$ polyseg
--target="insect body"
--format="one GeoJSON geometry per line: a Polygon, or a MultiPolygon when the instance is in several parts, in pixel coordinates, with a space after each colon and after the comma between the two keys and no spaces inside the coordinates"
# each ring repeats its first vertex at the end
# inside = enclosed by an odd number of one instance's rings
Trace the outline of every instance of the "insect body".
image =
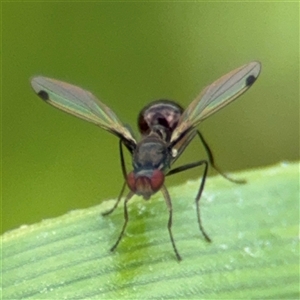
{"type": "Polygon", "coordinates": [[[169,212],[168,229],[172,245],[177,259],[181,260],[172,233],[172,205],[170,196],[164,184],[165,177],[174,174],[196,167],[204,165],[204,171],[196,198],[197,216],[200,230],[207,241],[211,241],[209,237],[204,230],[201,223],[199,203],[206,179],[209,163],[223,176],[232,181],[239,182],[231,179],[221,172],[214,163],[213,155],[203,136],[196,128],[199,123],[223,107],[230,103],[249,88],[255,81],[259,75],[261,68],[260,62],[251,62],[225,75],[204,89],[200,95],[184,110],[175,102],[168,100],[160,100],[152,102],[141,110],[138,119],[138,124],[141,135],[141,140],[137,142],[129,129],[118,118],[112,110],[100,101],[91,93],[79,87],[53,79],[39,76],[32,78],[31,85],[38,96],[46,102],[68,113],[95,124],[117,136],[119,140],[121,166],[125,181],[118,199],[113,208],[103,215],[106,215],[114,211],[121,199],[127,184],[130,190],[124,201],[124,224],[118,239],[111,249],[113,251],[118,245],[122,237],[128,222],[127,204],[134,194],[140,195],[146,200],[160,190],[164,196],[169,212]],[[199,137],[208,155],[208,160],[205,159],[172,169],[172,165],[177,159],[195,136],[199,137]],[[127,174],[123,151],[123,145],[131,153],[133,170],[127,174]]]}

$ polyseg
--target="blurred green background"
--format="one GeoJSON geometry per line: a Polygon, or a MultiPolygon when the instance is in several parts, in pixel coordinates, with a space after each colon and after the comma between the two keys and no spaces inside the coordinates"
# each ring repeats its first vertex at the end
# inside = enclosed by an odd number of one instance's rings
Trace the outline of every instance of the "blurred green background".
{"type": "MultiPolygon", "coordinates": [[[[176,100],[185,107],[207,85],[233,69],[253,60],[261,60],[263,67],[261,76],[251,89],[237,101],[204,122],[200,128],[215,153],[216,161],[223,170],[231,171],[268,165],[283,161],[290,161],[299,159],[299,3],[140,3],[52,2],[37,3],[7,2],[2,4],[2,218],[3,231],[65,213],[69,210],[91,206],[118,195],[123,180],[119,163],[118,139],[93,125],[56,110],[42,102],[32,91],[29,82],[30,76],[41,75],[55,78],[75,84],[90,90],[112,108],[123,121],[130,124],[136,131],[136,118],[140,109],[151,100],[165,98],[176,100]]],[[[205,154],[199,142],[195,140],[178,162],[183,163],[203,158],[205,154]]],[[[203,171],[195,169],[167,179],[167,185],[172,185],[201,175],[203,171]]]]}

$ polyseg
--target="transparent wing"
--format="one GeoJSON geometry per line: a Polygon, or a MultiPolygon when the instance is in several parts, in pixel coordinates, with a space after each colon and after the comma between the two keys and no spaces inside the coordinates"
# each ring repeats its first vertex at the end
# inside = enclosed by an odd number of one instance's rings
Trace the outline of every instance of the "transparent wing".
{"type": "Polygon", "coordinates": [[[259,75],[261,68],[261,63],[254,61],[230,72],[205,88],[200,94],[188,107],[183,113],[176,128],[173,133],[170,141],[173,142],[180,138],[182,134],[199,124],[202,121],[231,102],[251,87],[259,75]]]}
{"type": "Polygon", "coordinates": [[[127,141],[132,144],[136,144],[135,140],[130,132],[122,123],[111,109],[101,102],[91,93],[81,88],[64,82],[49,78],[39,76],[31,79],[31,85],[35,92],[42,100],[61,110],[92,123],[93,123],[127,141]]]}
{"type": "Polygon", "coordinates": [[[172,145],[172,159],[171,164],[172,164],[178,159],[185,149],[193,139],[197,133],[197,132],[196,128],[195,130],[191,130],[184,135],[179,139],[178,139],[174,145],[172,145]]]}

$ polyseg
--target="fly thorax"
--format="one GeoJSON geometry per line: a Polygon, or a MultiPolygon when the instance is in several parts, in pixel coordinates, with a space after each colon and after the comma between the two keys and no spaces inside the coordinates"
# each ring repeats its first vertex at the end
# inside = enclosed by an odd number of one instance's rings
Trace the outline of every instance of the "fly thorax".
{"type": "Polygon", "coordinates": [[[135,172],[138,172],[143,169],[158,169],[163,171],[169,167],[171,158],[171,154],[165,142],[159,138],[159,136],[155,134],[151,134],[145,138],[139,143],[138,143],[136,148],[133,154],[133,167],[135,172]]]}

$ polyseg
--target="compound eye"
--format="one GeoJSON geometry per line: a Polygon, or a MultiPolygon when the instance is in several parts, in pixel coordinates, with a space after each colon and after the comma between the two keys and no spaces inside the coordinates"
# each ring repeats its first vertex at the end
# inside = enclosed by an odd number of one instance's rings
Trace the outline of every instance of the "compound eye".
{"type": "Polygon", "coordinates": [[[155,192],[159,190],[163,184],[164,182],[164,177],[165,177],[162,171],[157,169],[155,170],[154,170],[150,180],[151,180],[151,186],[153,191],[155,192]]]}
{"type": "Polygon", "coordinates": [[[127,176],[127,183],[131,191],[136,192],[136,181],[135,176],[133,172],[134,171],[130,172],[127,176]]]}

